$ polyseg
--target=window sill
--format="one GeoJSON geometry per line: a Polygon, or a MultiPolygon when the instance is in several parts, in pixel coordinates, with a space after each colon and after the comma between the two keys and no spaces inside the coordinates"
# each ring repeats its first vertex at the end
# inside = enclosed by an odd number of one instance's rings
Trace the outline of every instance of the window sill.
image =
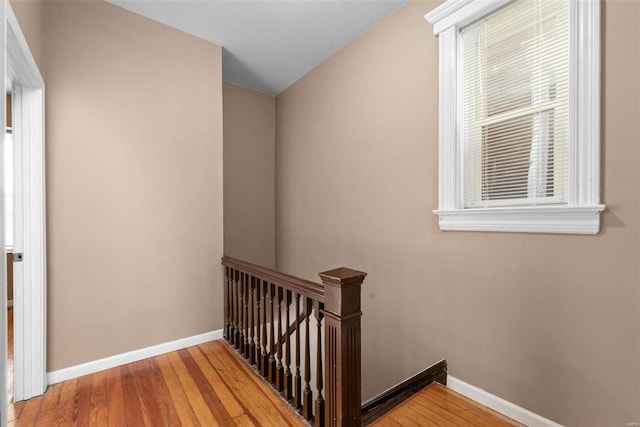
{"type": "Polygon", "coordinates": [[[557,206],[506,207],[474,209],[436,210],[432,211],[439,216],[440,230],[477,231],[514,232],[545,233],[578,234],[596,235],[599,231],[600,225],[600,213],[605,209],[604,205],[575,207],[557,206]]]}

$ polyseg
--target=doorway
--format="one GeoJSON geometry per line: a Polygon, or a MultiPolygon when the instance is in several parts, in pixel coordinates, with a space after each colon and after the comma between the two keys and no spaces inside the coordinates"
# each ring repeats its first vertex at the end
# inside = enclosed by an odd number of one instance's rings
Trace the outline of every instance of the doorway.
{"type": "MultiPolygon", "coordinates": [[[[13,268],[14,216],[13,212],[14,200],[14,162],[12,132],[11,94],[8,90],[6,97],[6,102],[5,106],[6,110],[6,129],[2,143],[2,151],[3,159],[2,164],[3,184],[2,189],[4,213],[4,238],[3,245],[6,262],[7,304],[8,309],[7,314],[7,366],[6,371],[8,402],[13,401],[13,268]]],[[[7,81],[7,88],[11,87],[10,82],[7,81]]],[[[9,422],[11,419],[11,414],[9,414],[9,422]]]]}
{"type": "MultiPolygon", "coordinates": [[[[13,397],[16,402],[43,394],[46,389],[46,280],[45,201],[44,103],[44,82],[9,2],[4,2],[6,18],[2,20],[6,26],[5,54],[6,62],[6,79],[11,88],[13,156],[14,176],[13,208],[14,212],[13,257],[13,276],[14,282],[13,305],[13,397]]],[[[6,389],[3,378],[2,389],[6,389]]],[[[6,415],[5,406],[1,414],[6,415]]],[[[8,326],[8,320],[3,326],[8,326]]]]}

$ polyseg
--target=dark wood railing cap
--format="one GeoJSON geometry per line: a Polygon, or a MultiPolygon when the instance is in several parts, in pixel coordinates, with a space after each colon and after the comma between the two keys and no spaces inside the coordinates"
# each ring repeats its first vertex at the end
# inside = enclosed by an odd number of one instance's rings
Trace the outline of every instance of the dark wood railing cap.
{"type": "Polygon", "coordinates": [[[251,275],[252,276],[292,291],[321,302],[324,302],[324,288],[323,284],[317,283],[302,279],[268,268],[260,266],[244,261],[227,256],[223,256],[222,261],[223,265],[251,275]]]}
{"type": "Polygon", "coordinates": [[[333,285],[342,287],[362,283],[367,274],[367,273],[344,267],[334,269],[320,273],[318,274],[325,285],[333,285]]]}
{"type": "Polygon", "coordinates": [[[346,319],[357,315],[359,317],[361,314],[360,308],[361,304],[361,285],[366,275],[364,272],[342,267],[324,272],[319,274],[322,282],[325,286],[325,314],[330,314],[339,318],[346,319]]]}

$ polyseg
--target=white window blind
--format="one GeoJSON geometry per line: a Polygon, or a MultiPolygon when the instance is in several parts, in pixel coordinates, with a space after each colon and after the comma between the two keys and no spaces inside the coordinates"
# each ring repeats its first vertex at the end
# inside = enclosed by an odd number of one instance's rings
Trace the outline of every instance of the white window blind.
{"type": "Polygon", "coordinates": [[[553,0],[516,0],[460,31],[462,71],[461,76],[461,141],[464,154],[463,179],[463,204],[465,208],[565,203],[568,197],[569,101],[570,51],[569,2],[553,0]]]}

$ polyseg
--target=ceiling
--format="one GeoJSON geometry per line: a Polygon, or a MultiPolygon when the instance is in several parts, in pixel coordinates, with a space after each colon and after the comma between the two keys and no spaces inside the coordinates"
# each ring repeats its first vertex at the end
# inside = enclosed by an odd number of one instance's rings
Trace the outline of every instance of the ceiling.
{"type": "Polygon", "coordinates": [[[212,42],[223,47],[222,61],[223,80],[272,95],[277,95],[325,60],[405,3],[407,0],[184,0],[106,0],[111,3],[154,20],[212,42]]]}

